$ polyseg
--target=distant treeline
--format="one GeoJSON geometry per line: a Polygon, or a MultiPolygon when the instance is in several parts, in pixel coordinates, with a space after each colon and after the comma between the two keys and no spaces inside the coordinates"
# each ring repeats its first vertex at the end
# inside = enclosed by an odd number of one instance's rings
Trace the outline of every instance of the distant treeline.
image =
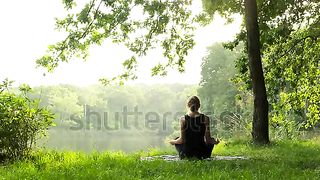
{"type": "Polygon", "coordinates": [[[107,87],[96,85],[97,86],[80,87],[69,85],[41,86],[33,88],[33,92],[29,96],[33,98],[39,98],[42,106],[48,107],[56,116],[55,118],[56,128],[66,128],[72,130],[92,130],[111,131],[118,130],[122,131],[131,130],[147,130],[159,133],[168,132],[172,129],[172,122],[177,119],[186,112],[185,104],[189,96],[196,94],[196,85],[171,84],[151,85],[144,85],[119,86],[107,86],[107,87]]]}

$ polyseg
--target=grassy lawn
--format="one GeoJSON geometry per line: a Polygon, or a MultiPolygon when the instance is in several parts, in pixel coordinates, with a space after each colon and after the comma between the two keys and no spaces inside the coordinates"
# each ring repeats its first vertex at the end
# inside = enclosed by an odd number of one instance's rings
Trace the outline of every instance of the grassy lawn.
{"type": "Polygon", "coordinates": [[[99,153],[95,152],[88,154],[77,152],[60,152],[52,151],[36,152],[31,158],[8,165],[4,165],[0,166],[0,179],[103,179],[200,179],[299,179],[320,179],[320,139],[316,139],[311,141],[290,141],[274,142],[267,146],[255,146],[245,141],[232,141],[227,143],[223,142],[219,146],[215,147],[213,155],[229,155],[233,156],[238,155],[249,157],[249,160],[226,160],[204,161],[185,161],[167,162],[162,160],[146,161],[140,161],[141,156],[168,154],[174,154],[173,149],[167,150],[151,150],[147,152],[138,152],[134,154],[126,154],[119,152],[109,152],[99,153]]]}

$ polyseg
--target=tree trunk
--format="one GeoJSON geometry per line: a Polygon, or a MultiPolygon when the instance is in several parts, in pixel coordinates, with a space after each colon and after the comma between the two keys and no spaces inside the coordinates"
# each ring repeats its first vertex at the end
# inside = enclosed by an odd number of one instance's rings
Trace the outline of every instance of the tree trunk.
{"type": "Polygon", "coordinates": [[[257,15],[257,5],[256,0],[245,0],[245,16],[247,33],[249,65],[250,69],[250,73],[252,81],[252,85],[254,98],[254,107],[252,127],[252,135],[254,143],[265,144],[269,143],[268,120],[268,104],[264,79],[261,59],[260,48],[260,42],[259,38],[260,38],[257,15]]]}

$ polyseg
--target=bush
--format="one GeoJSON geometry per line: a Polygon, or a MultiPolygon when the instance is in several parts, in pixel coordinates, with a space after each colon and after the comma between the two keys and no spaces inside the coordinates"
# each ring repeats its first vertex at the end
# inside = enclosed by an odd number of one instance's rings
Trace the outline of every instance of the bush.
{"type": "Polygon", "coordinates": [[[31,89],[29,86],[25,85],[20,86],[18,93],[11,92],[9,88],[11,87],[12,81],[5,80],[0,86],[0,154],[2,158],[5,157],[11,159],[15,159],[20,158],[27,155],[35,144],[37,138],[44,136],[48,127],[52,125],[54,117],[52,113],[45,108],[39,107],[39,100],[32,100],[27,97],[27,93],[31,91],[31,89]]]}

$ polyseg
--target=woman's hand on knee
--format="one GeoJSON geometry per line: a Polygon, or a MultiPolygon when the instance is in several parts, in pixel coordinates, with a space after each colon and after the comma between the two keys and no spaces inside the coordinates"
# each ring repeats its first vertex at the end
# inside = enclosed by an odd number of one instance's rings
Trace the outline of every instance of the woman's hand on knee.
{"type": "Polygon", "coordinates": [[[172,145],[179,144],[183,144],[183,139],[180,137],[177,138],[173,140],[171,140],[168,142],[172,145]]]}
{"type": "Polygon", "coordinates": [[[175,145],[175,141],[177,140],[171,140],[168,142],[172,145],[175,145]]]}
{"type": "Polygon", "coordinates": [[[218,144],[220,143],[220,140],[218,139],[211,138],[213,139],[213,144],[217,145],[218,144]]]}

